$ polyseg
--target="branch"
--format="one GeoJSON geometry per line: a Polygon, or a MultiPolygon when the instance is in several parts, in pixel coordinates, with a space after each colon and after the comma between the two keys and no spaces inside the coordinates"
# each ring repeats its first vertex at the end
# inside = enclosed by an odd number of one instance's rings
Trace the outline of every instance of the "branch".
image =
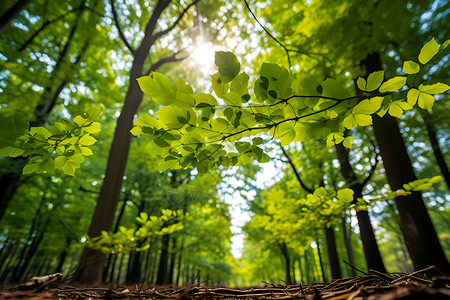
{"type": "Polygon", "coordinates": [[[280,145],[280,147],[283,153],[287,159],[289,164],[290,164],[294,173],[296,177],[303,189],[309,193],[313,193],[314,192],[311,188],[307,187],[301,178],[293,162],[285,150],[283,146],[280,145]]]}
{"type": "Polygon", "coordinates": [[[174,29],[179,23],[185,14],[192,6],[196,4],[199,0],[194,0],[193,2],[186,7],[178,17],[176,21],[171,26],[166,29],[155,34],[154,37],[155,40],[164,35],[168,33],[174,29]]]}
{"type": "Polygon", "coordinates": [[[149,76],[148,75],[153,71],[156,71],[158,68],[167,63],[181,61],[189,57],[189,54],[178,58],[176,58],[176,55],[180,53],[178,51],[171,56],[162,58],[158,61],[156,63],[152,64],[148,70],[145,75],[149,76]]]}
{"type": "Polygon", "coordinates": [[[118,19],[117,12],[114,5],[114,0],[110,0],[110,3],[116,27],[118,31],[119,35],[121,39],[132,54],[134,54],[134,50],[127,40],[122,30],[118,19]]]}
{"type": "Polygon", "coordinates": [[[25,42],[18,50],[20,52],[27,48],[30,43],[34,40],[35,37],[49,25],[62,19],[72,13],[81,9],[84,9],[85,7],[84,2],[82,5],[77,8],[73,10],[71,10],[59,16],[52,20],[48,20],[43,23],[38,30],[35,31],[25,42]]]}
{"type": "Polygon", "coordinates": [[[288,61],[289,67],[289,71],[291,71],[291,67],[292,67],[289,51],[286,46],[282,43],[269,32],[262,24],[258,19],[251,9],[247,1],[248,0],[244,0],[244,4],[245,3],[247,8],[252,16],[255,20],[263,29],[269,36],[271,38],[277,43],[285,50],[288,61]]]}

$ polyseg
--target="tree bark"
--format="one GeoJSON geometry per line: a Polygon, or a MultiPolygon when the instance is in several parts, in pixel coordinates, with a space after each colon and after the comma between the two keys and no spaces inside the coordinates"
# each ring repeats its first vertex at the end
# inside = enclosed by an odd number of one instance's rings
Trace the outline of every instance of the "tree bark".
{"type": "MultiPolygon", "coordinates": [[[[347,223],[346,216],[345,216],[340,220],[342,220],[342,224],[343,236],[347,254],[349,261],[349,262],[352,266],[356,266],[354,255],[354,253],[351,241],[351,235],[352,231],[350,230],[348,233],[347,228],[347,223]]],[[[353,277],[357,276],[356,271],[354,268],[350,268],[350,273],[353,277]]]]}
{"type": "MultiPolygon", "coordinates": [[[[450,274],[450,265],[441,246],[434,227],[428,213],[420,192],[414,192],[407,196],[397,197],[395,200],[400,217],[401,225],[407,247],[416,270],[419,270],[431,265],[435,265],[439,269],[450,274]]],[[[404,142],[401,135],[397,122],[393,117],[386,115],[382,118],[374,114],[373,121],[373,127],[375,136],[383,162],[388,182],[393,190],[402,188],[403,184],[416,180],[416,177],[404,142]]],[[[367,74],[382,69],[379,53],[371,53],[362,63],[366,68],[367,74]]]]}
{"type": "Polygon", "coordinates": [[[323,265],[322,256],[321,252],[320,247],[319,239],[317,237],[316,242],[317,248],[319,261],[321,273],[322,274],[322,278],[323,282],[326,282],[326,276],[323,265]]]}
{"type": "Polygon", "coordinates": [[[162,236],[162,243],[160,257],[157,276],[156,283],[158,285],[168,284],[168,271],[169,247],[169,243],[170,235],[167,234],[162,236]]]}
{"type": "Polygon", "coordinates": [[[432,115],[428,111],[424,110],[420,110],[422,118],[423,118],[429,138],[437,164],[445,181],[447,185],[448,189],[450,189],[450,172],[447,164],[438,141],[437,136],[436,129],[433,124],[432,115]]]}
{"type": "Polygon", "coordinates": [[[336,245],[335,234],[334,229],[330,227],[325,226],[325,235],[327,244],[328,256],[329,260],[332,279],[338,279],[342,278],[342,275],[339,263],[339,259],[336,245]]]}
{"type": "MultiPolygon", "coordinates": [[[[360,235],[362,243],[366,261],[368,268],[384,273],[387,273],[378,247],[369,215],[367,211],[356,211],[356,215],[360,231],[360,235]]],[[[357,199],[362,197],[362,193],[364,185],[357,182],[357,178],[349,161],[349,151],[341,144],[335,145],[338,161],[339,159],[341,173],[349,186],[354,192],[353,202],[355,203],[357,199]]]]}
{"type": "Polygon", "coordinates": [[[13,6],[6,11],[4,13],[0,18],[0,33],[7,28],[9,24],[13,21],[20,12],[28,5],[31,0],[18,0],[13,6]]]}
{"type": "Polygon", "coordinates": [[[292,284],[291,273],[291,266],[289,253],[287,247],[288,246],[284,243],[278,243],[278,245],[282,253],[285,263],[285,284],[288,285],[292,284]]]}

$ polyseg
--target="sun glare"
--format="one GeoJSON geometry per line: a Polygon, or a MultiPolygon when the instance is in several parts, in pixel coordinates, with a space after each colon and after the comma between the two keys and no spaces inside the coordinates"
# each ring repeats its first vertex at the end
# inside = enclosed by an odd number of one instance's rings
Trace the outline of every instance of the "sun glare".
{"type": "Polygon", "coordinates": [[[214,63],[215,51],[219,50],[217,46],[210,42],[200,42],[194,50],[190,56],[191,61],[200,72],[206,75],[214,74],[214,63]]]}

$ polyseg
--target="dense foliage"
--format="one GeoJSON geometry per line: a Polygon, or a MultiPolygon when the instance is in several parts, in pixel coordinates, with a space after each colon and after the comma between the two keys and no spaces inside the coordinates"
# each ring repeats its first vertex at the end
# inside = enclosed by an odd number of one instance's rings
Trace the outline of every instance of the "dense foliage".
{"type": "Polygon", "coordinates": [[[448,193],[450,186],[450,173],[447,166],[449,131],[448,106],[449,74],[448,5],[442,0],[400,1],[356,1],[251,0],[192,1],[144,0],[101,1],[97,0],[44,1],[10,0],[0,6],[0,262],[0,282],[17,282],[36,275],[62,272],[68,280],[90,284],[111,283],[186,284],[205,281],[209,284],[307,283],[357,275],[355,268],[404,273],[432,263],[447,272],[450,250],[448,193]],[[396,139],[384,139],[384,133],[397,133],[396,139]]]}

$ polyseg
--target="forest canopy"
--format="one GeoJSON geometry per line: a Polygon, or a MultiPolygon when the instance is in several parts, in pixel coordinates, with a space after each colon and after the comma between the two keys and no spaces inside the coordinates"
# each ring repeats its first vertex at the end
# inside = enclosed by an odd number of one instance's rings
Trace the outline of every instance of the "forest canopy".
{"type": "Polygon", "coordinates": [[[449,7],[445,0],[395,1],[255,0],[185,1],[155,0],[96,0],[44,1],[10,0],[1,5],[0,16],[0,282],[20,282],[36,276],[61,272],[67,282],[88,284],[111,283],[138,283],[156,285],[201,283],[227,285],[255,285],[266,282],[286,284],[324,282],[368,272],[405,273],[435,265],[442,273],[450,273],[449,199],[450,177],[448,163],[450,131],[449,117],[449,7]]]}

